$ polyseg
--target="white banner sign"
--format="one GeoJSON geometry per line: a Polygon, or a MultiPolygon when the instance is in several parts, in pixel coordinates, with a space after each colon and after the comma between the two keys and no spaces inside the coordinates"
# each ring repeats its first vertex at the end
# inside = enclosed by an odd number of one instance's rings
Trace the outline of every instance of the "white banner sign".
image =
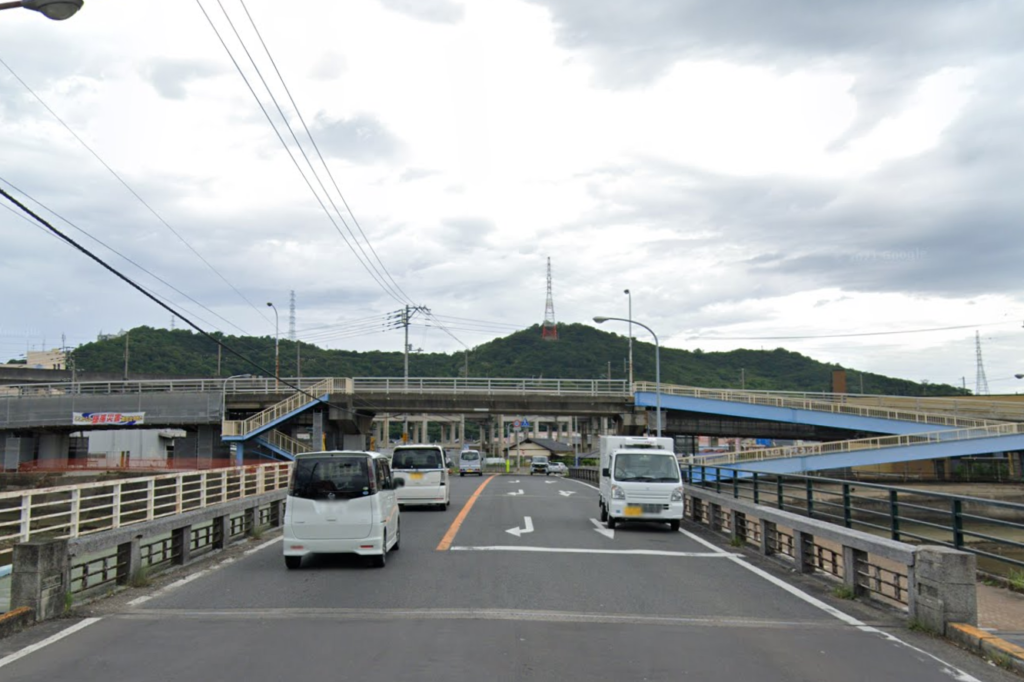
{"type": "Polygon", "coordinates": [[[145,412],[73,412],[73,425],[78,426],[127,426],[144,424],[145,412]]]}

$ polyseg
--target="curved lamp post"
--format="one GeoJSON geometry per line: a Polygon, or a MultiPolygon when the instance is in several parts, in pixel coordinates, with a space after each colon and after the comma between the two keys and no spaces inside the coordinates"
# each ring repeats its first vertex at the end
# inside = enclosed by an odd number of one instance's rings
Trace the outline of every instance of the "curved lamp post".
{"type": "Polygon", "coordinates": [[[18,0],[11,2],[0,2],[0,10],[18,8],[23,8],[36,11],[53,20],[64,20],[75,14],[83,6],[83,0],[18,0]]]}
{"type": "Polygon", "coordinates": [[[661,408],[660,379],[660,346],[657,335],[651,328],[635,320],[624,318],[599,316],[592,319],[595,323],[600,324],[610,320],[617,321],[621,321],[642,327],[652,334],[654,338],[656,346],[656,402],[657,416],[656,420],[657,430],[657,437],[662,437],[661,408]]]}

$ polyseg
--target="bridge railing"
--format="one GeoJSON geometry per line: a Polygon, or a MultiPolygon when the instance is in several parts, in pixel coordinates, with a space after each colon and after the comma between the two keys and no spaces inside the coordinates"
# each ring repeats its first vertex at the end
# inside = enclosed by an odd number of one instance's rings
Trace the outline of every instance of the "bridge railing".
{"type": "Polygon", "coordinates": [[[798,457],[852,452],[894,447],[902,447],[943,442],[964,441],[984,438],[1024,434],[1024,424],[1010,423],[1000,423],[979,427],[899,435],[885,436],[793,446],[789,446],[693,456],[681,459],[683,463],[698,466],[729,466],[744,462],[751,462],[798,457]]]}
{"type": "Polygon", "coordinates": [[[374,392],[407,394],[412,393],[489,395],[514,395],[537,394],[604,396],[629,396],[630,392],[628,382],[623,380],[536,379],[532,378],[408,378],[379,378],[359,377],[352,380],[354,393],[367,393],[374,392]]]}
{"type": "Polygon", "coordinates": [[[0,397],[52,397],[68,395],[89,395],[165,393],[203,393],[212,392],[234,394],[254,393],[259,394],[290,393],[295,390],[292,385],[306,391],[325,379],[321,377],[303,378],[283,378],[279,381],[271,377],[238,377],[214,379],[149,380],[111,382],[84,382],[38,383],[0,386],[0,397]]]}
{"type": "MultiPolygon", "coordinates": [[[[975,418],[937,412],[914,411],[862,404],[859,395],[856,403],[843,401],[851,397],[844,394],[809,394],[743,391],[726,389],[713,389],[661,384],[661,394],[750,404],[754,405],[819,411],[865,417],[904,421],[957,428],[977,427],[1002,423],[996,420],[975,418]]],[[[636,382],[636,392],[656,392],[656,385],[652,382],[636,382]]]]}
{"type": "Polygon", "coordinates": [[[290,470],[288,462],[271,464],[189,472],[0,493],[0,565],[10,564],[15,544],[42,537],[53,538],[74,538],[201,509],[286,488],[290,470]]]}

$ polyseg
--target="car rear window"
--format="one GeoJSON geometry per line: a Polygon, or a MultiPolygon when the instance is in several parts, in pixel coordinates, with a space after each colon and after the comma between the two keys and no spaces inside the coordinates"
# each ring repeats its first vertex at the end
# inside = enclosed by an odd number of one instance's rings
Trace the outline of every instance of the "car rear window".
{"type": "Polygon", "coordinates": [[[475,451],[464,451],[460,453],[460,459],[464,461],[475,461],[479,460],[479,453],[475,451]]]}
{"type": "Polygon", "coordinates": [[[289,494],[295,497],[310,499],[326,499],[349,498],[369,495],[371,491],[368,457],[355,455],[351,456],[319,457],[301,457],[296,459],[289,494]]]}
{"type": "Polygon", "coordinates": [[[392,469],[399,470],[407,470],[440,469],[444,467],[440,451],[434,448],[410,448],[410,449],[395,450],[392,460],[392,469]]]}

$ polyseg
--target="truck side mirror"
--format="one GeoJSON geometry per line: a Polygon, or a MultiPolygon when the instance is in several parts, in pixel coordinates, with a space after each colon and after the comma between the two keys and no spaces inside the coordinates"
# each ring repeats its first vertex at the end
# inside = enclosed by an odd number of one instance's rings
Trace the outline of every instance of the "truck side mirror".
{"type": "Polygon", "coordinates": [[[601,470],[601,475],[605,477],[610,477],[610,472],[609,468],[606,467],[601,470]]]}

